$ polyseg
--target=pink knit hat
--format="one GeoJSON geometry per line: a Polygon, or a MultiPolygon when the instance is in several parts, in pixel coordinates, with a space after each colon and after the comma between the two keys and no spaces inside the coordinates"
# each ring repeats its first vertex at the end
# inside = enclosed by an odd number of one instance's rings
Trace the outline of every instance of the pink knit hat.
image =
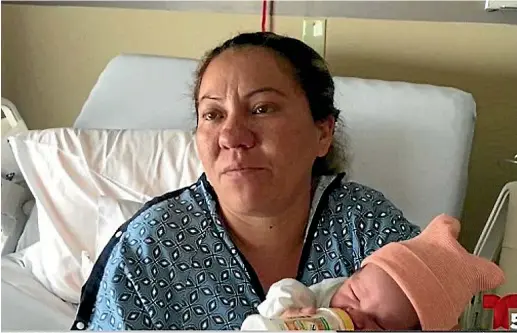
{"type": "Polygon", "coordinates": [[[434,219],[419,235],[412,239],[400,242],[389,243],[363,260],[362,265],[375,264],[388,273],[398,284],[408,297],[416,311],[419,318],[422,330],[450,330],[458,324],[459,318],[474,295],[480,292],[493,289],[504,283],[505,278],[502,270],[495,264],[485,259],[471,254],[462,247],[457,240],[460,230],[460,221],[443,214],[434,219]]]}

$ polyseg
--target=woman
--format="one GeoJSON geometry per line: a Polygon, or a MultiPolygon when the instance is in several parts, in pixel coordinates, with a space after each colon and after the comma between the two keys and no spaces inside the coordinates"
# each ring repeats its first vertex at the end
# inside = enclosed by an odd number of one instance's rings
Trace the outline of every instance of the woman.
{"type": "Polygon", "coordinates": [[[308,285],[327,278],[352,275],[366,256],[386,243],[408,239],[420,233],[418,227],[409,223],[398,210],[381,193],[356,183],[347,182],[334,164],[338,150],[334,148],[333,135],[339,112],[334,106],[334,87],[332,78],[322,58],[302,42],[270,33],[245,33],[227,41],[207,54],[198,71],[194,94],[197,119],[196,137],[200,159],[206,171],[195,184],[154,199],[119,229],[103,252],[84,287],[74,329],[110,330],[133,329],[238,329],[246,316],[255,312],[271,284],[283,278],[292,277],[308,285]]]}

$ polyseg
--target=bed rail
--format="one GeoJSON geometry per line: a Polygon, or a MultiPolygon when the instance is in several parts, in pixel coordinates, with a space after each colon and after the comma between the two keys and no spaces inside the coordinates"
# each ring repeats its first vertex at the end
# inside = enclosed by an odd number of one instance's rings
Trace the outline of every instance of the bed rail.
{"type": "Polygon", "coordinates": [[[10,132],[15,129],[22,130],[27,130],[27,127],[24,121],[15,105],[11,101],[6,98],[2,97],[1,112],[1,135],[2,137],[10,132]]]}

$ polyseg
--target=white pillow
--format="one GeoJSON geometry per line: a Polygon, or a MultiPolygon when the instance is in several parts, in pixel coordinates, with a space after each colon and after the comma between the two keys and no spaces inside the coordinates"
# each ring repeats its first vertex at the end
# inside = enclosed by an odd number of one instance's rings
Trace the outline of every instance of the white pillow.
{"type": "Polygon", "coordinates": [[[118,228],[132,217],[144,206],[145,202],[139,202],[114,198],[105,196],[101,196],[98,200],[98,214],[96,238],[95,252],[92,258],[87,253],[83,253],[82,262],[82,274],[87,278],[90,274],[94,264],[118,228]]]}
{"type": "MultiPolygon", "coordinates": [[[[37,207],[35,206],[29,212],[29,216],[26,222],[22,233],[17,243],[15,252],[23,251],[21,250],[25,249],[39,241],[39,230],[37,222],[37,207]]],[[[28,204],[32,203],[35,205],[35,201],[32,200],[28,202],[28,204]]]]}
{"type": "Polygon", "coordinates": [[[96,261],[99,256],[118,228],[132,217],[143,207],[145,203],[127,200],[123,200],[105,196],[101,196],[98,201],[98,216],[97,227],[96,248],[95,257],[91,258],[93,262],[96,261]]]}
{"type": "Polygon", "coordinates": [[[197,155],[193,133],[177,130],[105,130],[61,128],[24,132],[10,138],[11,147],[26,181],[36,200],[41,251],[33,251],[25,257],[30,263],[33,273],[47,288],[66,301],[78,303],[81,285],[85,282],[82,272],[82,259],[86,255],[93,259],[95,252],[98,214],[97,203],[100,196],[107,196],[120,199],[144,202],[170,191],[193,184],[203,171],[197,155]]]}

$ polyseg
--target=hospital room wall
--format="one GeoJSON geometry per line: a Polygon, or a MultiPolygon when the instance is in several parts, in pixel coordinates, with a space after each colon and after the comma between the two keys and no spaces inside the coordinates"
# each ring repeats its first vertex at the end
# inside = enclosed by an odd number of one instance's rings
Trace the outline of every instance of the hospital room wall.
{"type": "MultiPolygon", "coordinates": [[[[457,87],[473,94],[477,103],[478,118],[471,162],[469,184],[463,220],[466,225],[462,231],[461,242],[472,250],[500,189],[505,182],[515,177],[517,167],[501,166],[499,162],[517,152],[517,33],[517,25],[472,24],[329,18],[327,28],[327,43],[326,52],[330,67],[335,75],[408,81],[457,87]]],[[[4,5],[2,7],[2,96],[11,99],[19,108],[29,127],[33,129],[68,126],[72,124],[100,72],[111,58],[122,52],[130,52],[200,58],[205,50],[237,32],[257,30],[260,25],[260,16],[244,15],[124,9],[13,5],[4,5]]],[[[302,17],[275,17],[274,31],[301,38],[302,17]]]]}

